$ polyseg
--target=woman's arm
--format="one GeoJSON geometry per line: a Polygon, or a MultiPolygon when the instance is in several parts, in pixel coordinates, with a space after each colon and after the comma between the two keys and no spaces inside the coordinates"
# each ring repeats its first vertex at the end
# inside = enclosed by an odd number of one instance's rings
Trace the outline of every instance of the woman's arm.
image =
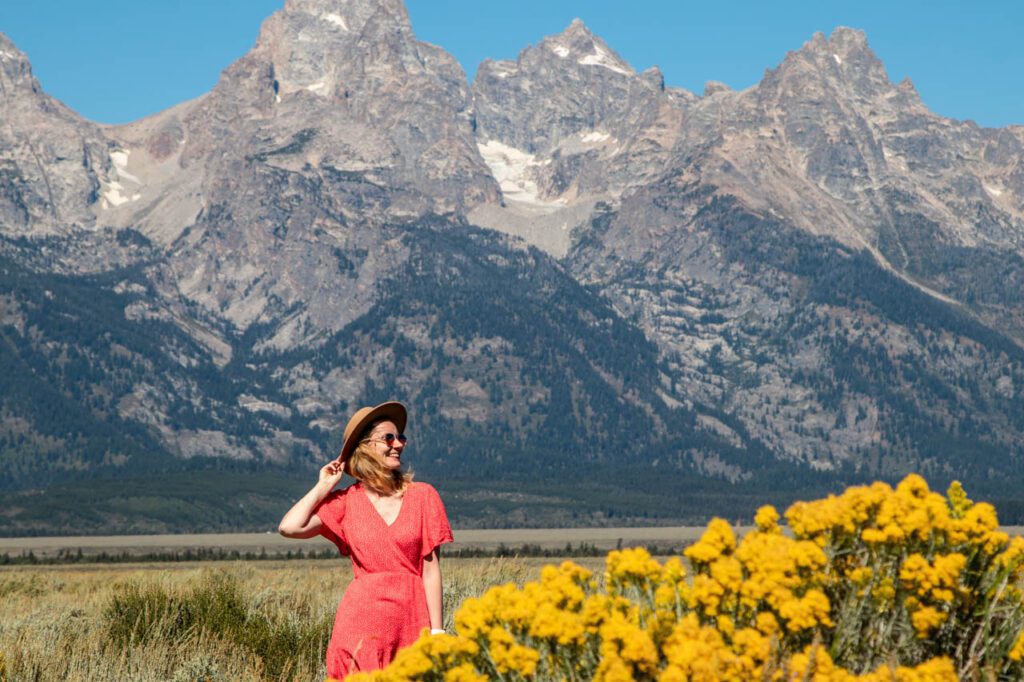
{"type": "Polygon", "coordinates": [[[422,577],[430,621],[431,631],[443,631],[442,579],[440,565],[440,550],[436,549],[424,558],[422,577]]]}
{"type": "Polygon", "coordinates": [[[318,503],[329,494],[341,479],[343,475],[343,467],[336,460],[321,468],[317,484],[285,514],[279,525],[279,533],[285,537],[301,539],[310,538],[319,534],[319,530],[322,524],[320,519],[313,511],[318,503]]]}

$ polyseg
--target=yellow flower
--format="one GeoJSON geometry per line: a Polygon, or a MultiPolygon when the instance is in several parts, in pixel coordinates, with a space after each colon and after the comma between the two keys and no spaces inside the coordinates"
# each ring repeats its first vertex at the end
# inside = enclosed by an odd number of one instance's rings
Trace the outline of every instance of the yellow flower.
{"type": "Polygon", "coordinates": [[[594,677],[595,682],[634,682],[635,679],[629,666],[620,658],[612,652],[602,656],[594,677]]]}
{"type": "MultiPolygon", "coordinates": [[[[933,658],[913,668],[900,666],[895,672],[895,682],[958,682],[959,679],[952,661],[945,657],[933,658]]],[[[885,678],[887,682],[892,678],[885,678]]]]}
{"type": "Polygon", "coordinates": [[[861,538],[870,545],[880,544],[886,542],[886,535],[880,530],[873,528],[866,528],[862,533],[861,538]]]}
{"type": "Polygon", "coordinates": [[[616,594],[631,586],[644,590],[651,581],[657,581],[661,576],[662,568],[643,547],[609,552],[606,561],[606,582],[616,594]]]}
{"type": "Polygon", "coordinates": [[[818,589],[811,589],[803,597],[791,599],[782,604],[779,610],[779,615],[786,621],[785,626],[789,632],[798,632],[821,625],[830,626],[832,625],[829,615],[830,604],[826,595],[818,589]]]}
{"type": "Polygon", "coordinates": [[[710,523],[700,539],[684,551],[684,555],[695,564],[705,564],[709,563],[723,554],[731,554],[736,546],[736,540],[731,526],[723,519],[715,518],[710,523]]]}
{"type": "Polygon", "coordinates": [[[1004,570],[1014,572],[1019,572],[1024,565],[1024,537],[1016,536],[1009,541],[1006,547],[996,558],[997,565],[1004,570]]]}
{"type": "Polygon", "coordinates": [[[774,533],[781,532],[778,522],[780,517],[776,509],[770,505],[765,505],[758,509],[755,515],[754,519],[756,527],[762,532],[767,533],[774,533]]]}
{"type": "Polygon", "coordinates": [[[860,587],[864,586],[870,582],[873,575],[873,572],[871,568],[862,566],[855,569],[849,574],[849,580],[854,584],[860,587]]]}
{"type": "Polygon", "coordinates": [[[915,590],[918,596],[941,602],[953,601],[955,589],[959,586],[960,575],[968,561],[965,556],[959,553],[939,555],[930,563],[922,554],[916,553],[909,556],[904,562],[900,572],[900,578],[907,588],[915,590]]]}
{"type": "Polygon", "coordinates": [[[717,628],[726,638],[731,639],[735,631],[735,623],[733,619],[726,615],[720,615],[717,619],[717,628]]]}
{"type": "Polygon", "coordinates": [[[662,573],[660,578],[664,582],[669,582],[680,583],[685,579],[686,573],[686,569],[679,557],[670,557],[661,568],[662,573]]]}
{"type": "Polygon", "coordinates": [[[470,663],[464,663],[446,671],[444,677],[444,682],[488,682],[488,678],[484,675],[478,673],[475,667],[470,663]]]}
{"type": "Polygon", "coordinates": [[[491,629],[488,638],[489,652],[499,673],[515,672],[526,677],[533,676],[540,657],[538,652],[534,649],[517,643],[513,636],[502,628],[496,627],[491,629]]]}
{"type": "Polygon", "coordinates": [[[872,589],[872,595],[876,601],[886,603],[891,601],[896,596],[895,586],[890,578],[884,578],[872,589]]]}
{"type": "Polygon", "coordinates": [[[914,611],[911,615],[911,621],[919,639],[925,639],[931,634],[933,630],[943,624],[948,617],[946,613],[942,612],[931,606],[926,606],[914,611]]]}
{"type": "Polygon", "coordinates": [[[955,519],[961,519],[972,506],[973,502],[968,498],[964,489],[959,481],[953,481],[947,491],[948,504],[950,509],[950,515],[955,519]]]}
{"type": "Polygon", "coordinates": [[[722,585],[709,576],[702,574],[695,576],[691,590],[694,606],[699,606],[704,614],[708,616],[715,616],[718,612],[722,599],[725,594],[725,590],[722,585]]]}
{"type": "Polygon", "coordinates": [[[486,603],[481,599],[469,597],[465,600],[455,616],[455,624],[458,634],[468,637],[473,638],[484,632],[488,631],[495,618],[489,608],[490,604],[486,603]]]}
{"type": "Polygon", "coordinates": [[[740,667],[746,665],[748,674],[753,672],[754,660],[748,656],[748,661],[743,661],[725,645],[720,633],[716,629],[700,625],[694,614],[687,614],[676,625],[663,647],[667,663],[664,669],[658,677],[659,682],[716,682],[720,680],[735,680],[756,679],[756,675],[747,674],[740,676],[739,671],[740,667]]]}
{"type": "Polygon", "coordinates": [[[646,674],[653,674],[656,670],[659,656],[657,649],[647,632],[628,620],[620,613],[615,613],[601,626],[600,633],[601,641],[599,649],[602,659],[620,660],[636,672],[646,674]]]}
{"type": "Polygon", "coordinates": [[[559,608],[578,609],[587,595],[585,588],[591,588],[591,572],[569,561],[565,561],[557,569],[553,566],[545,566],[541,573],[541,585],[544,599],[555,603],[559,608]]]}
{"type": "Polygon", "coordinates": [[[559,645],[564,646],[582,644],[585,639],[586,630],[583,618],[576,613],[559,608],[550,603],[542,603],[538,607],[530,623],[528,631],[529,635],[534,638],[552,640],[559,645]]]}
{"type": "Polygon", "coordinates": [[[773,635],[779,631],[779,625],[775,616],[770,612],[760,612],[756,618],[756,629],[760,632],[766,635],[773,635]]]}
{"type": "Polygon", "coordinates": [[[720,585],[726,593],[734,593],[739,591],[743,580],[743,567],[739,560],[732,556],[718,558],[711,564],[709,570],[712,578],[720,585]]]}
{"type": "Polygon", "coordinates": [[[1022,631],[1007,656],[1013,661],[1021,661],[1024,657],[1024,631],[1022,631]]]}

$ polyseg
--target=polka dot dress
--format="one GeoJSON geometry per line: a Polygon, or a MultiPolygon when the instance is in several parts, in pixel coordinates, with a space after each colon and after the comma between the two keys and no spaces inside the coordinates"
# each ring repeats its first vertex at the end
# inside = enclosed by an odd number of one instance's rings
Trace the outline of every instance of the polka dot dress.
{"type": "Polygon", "coordinates": [[[406,489],[398,516],[389,527],[376,510],[361,483],[333,492],[322,501],[315,511],[322,523],[321,533],[335,544],[341,553],[351,558],[354,576],[339,605],[326,658],[328,676],[340,680],[350,673],[384,668],[399,649],[413,643],[430,624],[422,578],[424,558],[440,545],[454,540],[441,499],[433,487],[426,483],[414,482],[406,489]]]}

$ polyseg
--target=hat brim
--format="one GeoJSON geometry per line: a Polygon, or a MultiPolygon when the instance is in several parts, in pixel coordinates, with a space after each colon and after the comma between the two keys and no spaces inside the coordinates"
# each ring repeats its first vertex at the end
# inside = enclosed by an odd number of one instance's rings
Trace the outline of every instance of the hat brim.
{"type": "Polygon", "coordinates": [[[387,419],[394,422],[399,432],[404,432],[407,422],[407,410],[402,403],[392,401],[383,403],[371,408],[363,415],[356,414],[346,429],[348,432],[339,455],[337,461],[345,465],[358,444],[360,438],[368,426],[376,421],[387,419]]]}

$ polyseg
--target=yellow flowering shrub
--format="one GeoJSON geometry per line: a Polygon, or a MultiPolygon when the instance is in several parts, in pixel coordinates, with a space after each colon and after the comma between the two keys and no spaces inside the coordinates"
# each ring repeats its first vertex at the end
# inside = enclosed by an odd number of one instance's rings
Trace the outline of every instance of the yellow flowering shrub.
{"type": "Polygon", "coordinates": [[[755,528],[739,540],[728,522],[713,519],[698,542],[661,564],[639,547],[609,553],[603,580],[571,562],[543,568],[539,580],[522,586],[501,585],[463,603],[455,616],[456,634],[425,636],[400,653],[386,670],[349,676],[359,682],[507,680],[689,681],[938,682],[1024,679],[1024,540],[1002,534],[992,505],[972,502],[957,482],[945,496],[932,492],[922,478],[911,474],[894,488],[884,483],[849,488],[840,495],[794,504],[786,511],[787,531],[774,507],[761,507],[755,517],[755,528]]]}

